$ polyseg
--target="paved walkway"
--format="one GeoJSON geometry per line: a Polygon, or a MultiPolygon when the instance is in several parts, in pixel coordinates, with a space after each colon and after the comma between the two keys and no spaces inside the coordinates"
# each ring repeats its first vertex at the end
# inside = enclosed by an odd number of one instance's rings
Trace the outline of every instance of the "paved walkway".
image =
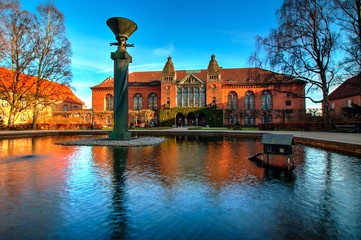
{"type": "MultiPolygon", "coordinates": [[[[361,145],[361,133],[353,133],[319,132],[313,132],[291,131],[262,131],[240,130],[220,130],[209,128],[209,130],[189,130],[186,126],[181,128],[175,128],[155,130],[129,130],[132,132],[186,132],[196,132],[200,133],[213,132],[228,133],[259,134],[267,133],[282,134],[291,134],[295,137],[300,137],[308,139],[320,140],[324,140],[332,142],[348,143],[352,144],[361,145]]],[[[85,134],[106,134],[110,131],[104,130],[65,130],[61,131],[57,130],[29,130],[25,131],[0,131],[0,139],[16,137],[36,136],[47,135],[59,135],[64,134],[68,135],[85,134]]]]}

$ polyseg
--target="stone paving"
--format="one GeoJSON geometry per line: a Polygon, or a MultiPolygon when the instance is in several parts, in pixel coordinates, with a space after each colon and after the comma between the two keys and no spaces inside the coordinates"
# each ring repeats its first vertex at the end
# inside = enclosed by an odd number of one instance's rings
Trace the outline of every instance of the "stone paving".
{"type": "Polygon", "coordinates": [[[63,142],[55,143],[59,145],[84,146],[105,146],[126,147],[137,147],[146,146],[157,145],[162,143],[166,140],[164,138],[150,137],[140,137],[138,138],[133,138],[125,140],[116,140],[104,138],[94,138],[75,140],[63,142]]]}

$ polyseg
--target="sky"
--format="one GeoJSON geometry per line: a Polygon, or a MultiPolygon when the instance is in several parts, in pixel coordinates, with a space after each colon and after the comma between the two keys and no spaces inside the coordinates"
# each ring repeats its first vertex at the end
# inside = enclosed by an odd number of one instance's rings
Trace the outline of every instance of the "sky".
{"type": "MultiPolygon", "coordinates": [[[[116,47],[108,44],[115,41],[115,36],[105,23],[107,19],[113,17],[124,17],[130,19],[136,23],[139,29],[128,39],[127,43],[134,44],[134,48],[128,47],[127,51],[134,58],[129,68],[129,72],[148,71],[161,71],[166,63],[168,56],[172,57],[176,70],[191,70],[206,69],[212,54],[215,54],[219,65],[224,68],[238,68],[253,67],[248,60],[250,55],[255,51],[256,43],[256,36],[266,36],[272,28],[277,26],[276,10],[280,8],[283,0],[162,0],[128,0],[124,1],[114,0],[93,1],[77,0],[51,0],[55,5],[65,16],[66,35],[72,45],[72,86],[75,90],[76,95],[85,103],[87,107],[91,108],[91,87],[101,83],[106,77],[113,77],[113,61],[110,57],[110,53],[116,51],[116,47]]],[[[39,2],[44,4],[45,0],[20,0],[23,9],[35,13],[39,2]]]]}

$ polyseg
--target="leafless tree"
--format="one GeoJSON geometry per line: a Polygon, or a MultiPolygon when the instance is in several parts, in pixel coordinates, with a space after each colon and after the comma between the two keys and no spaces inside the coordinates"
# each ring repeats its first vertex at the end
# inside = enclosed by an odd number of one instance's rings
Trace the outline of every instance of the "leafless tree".
{"type": "Polygon", "coordinates": [[[34,62],[36,81],[32,108],[33,112],[33,120],[32,118],[33,129],[36,129],[36,123],[39,111],[53,104],[58,100],[57,97],[63,94],[61,85],[69,85],[71,80],[72,75],[70,70],[71,60],[71,45],[65,34],[64,15],[56,8],[54,4],[50,2],[46,2],[45,4],[40,4],[37,8],[39,15],[36,31],[37,35],[36,42],[37,40],[36,57],[34,62]]]}
{"type": "Polygon", "coordinates": [[[342,32],[346,38],[346,42],[340,47],[346,52],[346,56],[342,64],[348,74],[355,75],[361,73],[361,0],[333,0],[336,10],[337,8],[336,14],[337,22],[341,28],[342,32]]]}
{"type": "MultiPolygon", "coordinates": [[[[322,103],[325,125],[325,130],[330,130],[331,124],[329,110],[329,103],[328,96],[330,87],[334,80],[337,73],[337,65],[333,58],[333,54],[337,48],[339,35],[332,31],[334,22],[332,18],[334,10],[328,0],[284,0],[279,12],[279,25],[276,29],[272,29],[267,37],[258,37],[257,42],[257,49],[251,59],[261,67],[264,63],[275,72],[294,77],[307,82],[305,92],[301,97],[298,93],[291,93],[300,97],[308,98],[315,103],[322,103]],[[313,90],[320,90],[323,96],[319,99],[310,95],[313,90]]],[[[284,81],[287,83],[288,76],[284,81]]]]}
{"type": "Polygon", "coordinates": [[[31,65],[35,58],[35,30],[36,28],[34,15],[26,11],[21,11],[19,2],[16,0],[3,0],[0,4],[0,37],[0,66],[3,67],[0,74],[0,88],[2,100],[7,102],[9,107],[8,116],[8,127],[13,130],[17,114],[28,107],[31,100],[27,99],[28,94],[33,86],[31,81],[29,81],[31,73],[31,65]]]}

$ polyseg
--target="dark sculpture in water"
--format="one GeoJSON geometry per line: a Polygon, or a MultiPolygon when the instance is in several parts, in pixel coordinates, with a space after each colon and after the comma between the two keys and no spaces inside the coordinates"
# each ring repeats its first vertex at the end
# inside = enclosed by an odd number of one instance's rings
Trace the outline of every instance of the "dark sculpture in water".
{"type": "Polygon", "coordinates": [[[109,135],[109,139],[127,139],[131,138],[131,134],[128,130],[128,69],[129,65],[132,61],[132,57],[128,53],[126,50],[126,47],[133,47],[133,44],[127,44],[126,42],[130,36],[137,30],[137,25],[132,21],[126,18],[118,17],[114,17],[108,19],[106,23],[111,30],[115,34],[117,42],[109,44],[112,46],[114,45],[118,47],[117,51],[111,53],[111,58],[114,62],[114,124],[113,131],[109,135]]]}

